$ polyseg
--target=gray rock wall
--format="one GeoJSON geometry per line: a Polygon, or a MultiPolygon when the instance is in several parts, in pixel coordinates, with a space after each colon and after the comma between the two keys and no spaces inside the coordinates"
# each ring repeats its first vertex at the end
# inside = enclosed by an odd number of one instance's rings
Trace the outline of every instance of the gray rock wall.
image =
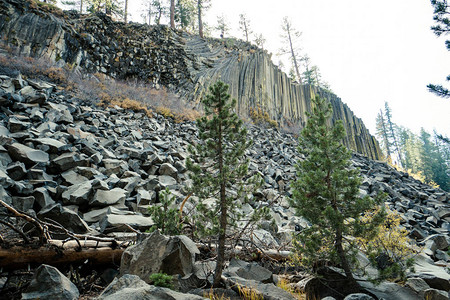
{"type": "Polygon", "coordinates": [[[229,84],[231,95],[239,101],[237,109],[241,116],[247,116],[250,108],[259,106],[283,126],[291,125],[302,128],[306,121],[306,112],[310,110],[311,98],[318,94],[331,100],[334,111],[333,122],[339,119],[343,120],[347,135],[344,143],[350,148],[372,159],[381,159],[381,152],[378,144],[363,123],[337,96],[307,85],[301,86],[293,82],[271,62],[271,55],[245,42],[233,40],[201,39],[197,36],[171,30],[164,26],[153,26],[118,23],[103,15],[91,16],[82,16],[72,13],[65,14],[63,19],[37,9],[24,0],[5,0],[0,3],[0,36],[10,44],[17,46],[22,54],[39,57],[44,56],[54,61],[59,61],[82,67],[90,72],[100,72],[119,79],[138,78],[151,83],[157,88],[164,86],[197,103],[206,92],[209,85],[220,79],[229,84]]]}

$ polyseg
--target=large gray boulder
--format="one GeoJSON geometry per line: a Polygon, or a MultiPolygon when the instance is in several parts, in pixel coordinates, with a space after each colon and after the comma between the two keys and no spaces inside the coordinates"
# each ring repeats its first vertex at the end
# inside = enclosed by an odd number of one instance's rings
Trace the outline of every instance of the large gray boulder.
{"type": "Polygon", "coordinates": [[[176,236],[170,237],[161,235],[157,230],[133,246],[126,249],[122,256],[120,271],[121,274],[133,274],[138,276],[146,282],[150,282],[149,276],[154,273],[162,272],[171,275],[179,274],[184,276],[193,272],[193,267],[195,260],[195,255],[200,253],[194,242],[185,236],[176,236]]]}
{"type": "Polygon", "coordinates": [[[31,283],[24,293],[22,293],[22,299],[44,299],[67,300],[74,300],[79,298],[79,292],[76,286],[65,276],[57,269],[48,265],[41,265],[34,273],[31,283]]]}
{"type": "Polygon", "coordinates": [[[49,156],[46,152],[39,150],[34,149],[19,143],[14,143],[8,147],[8,152],[11,157],[16,160],[23,162],[28,165],[32,165],[38,163],[49,163],[49,156]]]}
{"type": "Polygon", "coordinates": [[[157,287],[148,284],[137,276],[129,274],[126,274],[119,278],[115,278],[104,290],[97,299],[100,300],[169,300],[198,300],[207,299],[197,295],[180,293],[167,288],[157,287]]]}

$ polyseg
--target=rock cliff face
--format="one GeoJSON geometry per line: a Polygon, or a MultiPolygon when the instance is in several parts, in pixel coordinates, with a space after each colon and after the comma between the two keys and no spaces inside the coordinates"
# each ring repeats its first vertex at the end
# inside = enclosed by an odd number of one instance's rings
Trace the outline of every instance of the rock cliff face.
{"type": "Polygon", "coordinates": [[[118,23],[103,15],[91,16],[81,16],[75,13],[66,13],[59,16],[45,12],[26,0],[5,0],[0,3],[0,37],[9,44],[17,47],[21,54],[39,57],[47,57],[55,61],[81,67],[90,72],[100,72],[119,79],[136,78],[150,82],[157,88],[163,86],[177,92],[191,101],[198,101],[206,91],[208,86],[219,78],[229,84],[232,96],[238,100],[238,110],[241,115],[246,115],[250,109],[259,106],[282,125],[293,124],[304,125],[306,120],[306,112],[310,110],[310,100],[315,95],[322,95],[330,100],[334,109],[333,121],[339,119],[343,120],[347,133],[345,144],[352,149],[373,159],[380,159],[381,153],[378,144],[368,131],[361,120],[336,96],[308,85],[301,86],[290,81],[288,77],[272,63],[270,55],[250,44],[232,40],[201,39],[197,36],[171,30],[164,26],[153,26],[118,23]]]}

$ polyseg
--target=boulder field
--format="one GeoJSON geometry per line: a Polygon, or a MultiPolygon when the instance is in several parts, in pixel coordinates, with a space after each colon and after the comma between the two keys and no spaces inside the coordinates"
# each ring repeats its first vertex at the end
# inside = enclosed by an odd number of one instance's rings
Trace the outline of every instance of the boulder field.
{"type": "MultiPolygon", "coordinates": [[[[168,188],[175,197],[177,206],[185,199],[190,182],[185,165],[188,145],[198,142],[195,122],[177,123],[158,114],[151,116],[116,107],[101,108],[89,101],[78,99],[75,94],[63,90],[51,83],[32,79],[23,79],[20,74],[0,75],[0,198],[16,209],[41,219],[47,218],[57,222],[74,233],[100,235],[118,238],[134,234],[130,228],[143,232],[154,224],[148,213],[147,207],[158,204],[161,190],[168,188]]],[[[386,205],[402,215],[402,226],[408,230],[409,235],[422,250],[416,260],[416,272],[409,274],[405,288],[393,283],[377,287],[366,284],[366,288],[375,298],[400,299],[414,295],[419,299],[425,295],[431,299],[445,299],[450,288],[449,263],[450,195],[440,189],[432,188],[382,162],[369,159],[359,154],[354,154],[352,158],[353,166],[360,169],[363,180],[360,190],[360,195],[374,195],[381,192],[387,193],[386,205]]],[[[280,249],[289,244],[292,232],[298,231],[308,225],[306,221],[296,216],[286,200],[291,194],[290,182],[295,178],[295,163],[301,159],[296,150],[296,138],[291,134],[247,124],[249,137],[254,143],[245,156],[250,160],[249,175],[259,173],[264,179],[264,184],[257,192],[249,196],[252,201],[242,208],[249,213],[258,207],[268,206],[275,223],[263,222],[250,234],[259,248],[280,249]]],[[[180,270],[180,285],[191,286],[187,282],[207,280],[207,276],[199,271],[209,267],[198,267],[195,243],[184,237],[172,242],[185,246],[167,246],[159,252],[168,254],[150,260],[162,262],[155,270],[180,270]],[[168,265],[168,258],[179,262],[178,266],[168,265]],[[172,249],[186,249],[175,255],[172,249]]],[[[174,293],[173,299],[198,299],[196,295],[184,296],[148,285],[148,269],[143,273],[137,266],[134,254],[126,254],[120,271],[123,276],[113,281],[100,298],[115,299],[113,293],[122,293],[125,300],[134,288],[144,295],[151,293],[174,293]]],[[[254,286],[268,299],[291,299],[273,284],[277,279],[271,272],[245,262],[233,261],[224,273],[230,282],[254,286]]],[[[53,278],[60,288],[65,288],[69,298],[78,294],[68,282],[49,266],[43,266],[35,272],[53,278]]],[[[23,297],[33,297],[39,290],[39,275],[23,297]]],[[[184,213],[195,211],[195,196],[184,207],[184,213]]],[[[130,248],[155,246],[157,238],[149,242],[145,240],[130,248]]]]}

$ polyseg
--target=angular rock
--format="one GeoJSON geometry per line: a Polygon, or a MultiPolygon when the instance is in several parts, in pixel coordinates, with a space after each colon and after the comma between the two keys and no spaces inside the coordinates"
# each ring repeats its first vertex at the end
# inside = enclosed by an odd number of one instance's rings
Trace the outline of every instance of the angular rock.
{"type": "Polygon", "coordinates": [[[424,299],[429,300],[446,300],[450,299],[449,296],[449,291],[445,291],[434,289],[428,289],[424,291],[424,299]]]}
{"type": "Polygon", "coordinates": [[[165,175],[176,178],[176,175],[178,171],[176,168],[169,163],[164,163],[160,166],[159,173],[161,175],[165,175]]]}
{"type": "Polygon", "coordinates": [[[115,188],[109,191],[101,190],[97,190],[94,196],[88,203],[92,206],[107,206],[117,204],[124,204],[127,195],[127,191],[124,190],[120,188],[115,188]]]}
{"type": "Polygon", "coordinates": [[[40,188],[36,188],[33,192],[33,195],[35,199],[35,200],[39,205],[42,208],[55,203],[55,202],[51,197],[47,189],[43,187],[38,187],[40,188]]]}
{"type": "Polygon", "coordinates": [[[44,299],[67,300],[76,300],[80,296],[77,287],[65,276],[57,269],[48,265],[41,265],[35,272],[33,275],[32,281],[24,293],[22,293],[22,299],[44,299]]]}
{"type": "Polygon", "coordinates": [[[67,205],[71,204],[76,205],[83,205],[89,202],[88,201],[88,200],[93,192],[92,190],[92,186],[90,181],[84,181],[86,182],[70,186],[67,190],[63,192],[62,196],[63,204],[67,205]]]}
{"type": "Polygon", "coordinates": [[[62,206],[58,203],[45,207],[37,214],[40,219],[48,218],[57,222],[67,229],[75,233],[85,233],[89,231],[88,225],[74,212],[71,210],[62,206]]]}
{"type": "Polygon", "coordinates": [[[151,228],[154,224],[153,220],[149,217],[145,217],[141,215],[130,212],[126,212],[128,213],[124,215],[114,214],[110,213],[103,217],[100,222],[100,228],[102,233],[117,232],[126,232],[130,231],[129,226],[142,232],[143,232],[151,228]]]}
{"type": "Polygon", "coordinates": [[[264,283],[273,283],[273,277],[272,272],[266,269],[255,263],[247,263],[247,262],[234,259],[230,261],[229,267],[223,272],[227,272],[229,274],[234,274],[244,279],[258,281],[264,283]]]}
{"type": "Polygon", "coordinates": [[[415,292],[419,294],[419,293],[423,293],[425,290],[430,288],[428,284],[421,278],[409,278],[406,282],[405,286],[409,287],[411,289],[415,292]]]}
{"type": "Polygon", "coordinates": [[[30,165],[38,163],[45,163],[45,164],[49,162],[49,155],[43,151],[33,149],[27,146],[23,145],[19,143],[14,143],[8,147],[8,152],[10,156],[14,159],[25,163],[30,165]]]}
{"type": "Polygon", "coordinates": [[[127,248],[122,257],[120,269],[121,274],[131,274],[139,276],[144,281],[149,282],[149,276],[154,273],[162,272],[171,275],[179,274],[183,276],[192,273],[196,254],[200,253],[195,244],[190,239],[185,236],[178,236],[168,237],[162,235],[156,230],[134,246],[127,248]]]}
{"type": "Polygon", "coordinates": [[[12,206],[16,209],[23,212],[27,212],[28,210],[32,209],[34,205],[35,199],[33,196],[29,196],[27,197],[12,197],[12,206]]]}
{"type": "Polygon", "coordinates": [[[7,172],[10,178],[17,181],[18,180],[22,179],[28,173],[24,164],[20,162],[14,162],[7,167],[7,172]]]}
{"type": "Polygon", "coordinates": [[[163,299],[172,300],[199,300],[208,299],[203,297],[191,294],[183,294],[167,288],[157,287],[148,284],[137,276],[135,275],[126,274],[119,278],[115,278],[105,289],[98,298],[98,300],[144,300],[142,299],[155,300],[163,299]]]}
{"type": "Polygon", "coordinates": [[[89,165],[89,161],[87,157],[83,154],[80,155],[80,154],[73,152],[69,153],[66,153],[62,154],[53,160],[52,163],[61,171],[65,171],[78,166],[85,166],[85,167],[89,165]]]}

